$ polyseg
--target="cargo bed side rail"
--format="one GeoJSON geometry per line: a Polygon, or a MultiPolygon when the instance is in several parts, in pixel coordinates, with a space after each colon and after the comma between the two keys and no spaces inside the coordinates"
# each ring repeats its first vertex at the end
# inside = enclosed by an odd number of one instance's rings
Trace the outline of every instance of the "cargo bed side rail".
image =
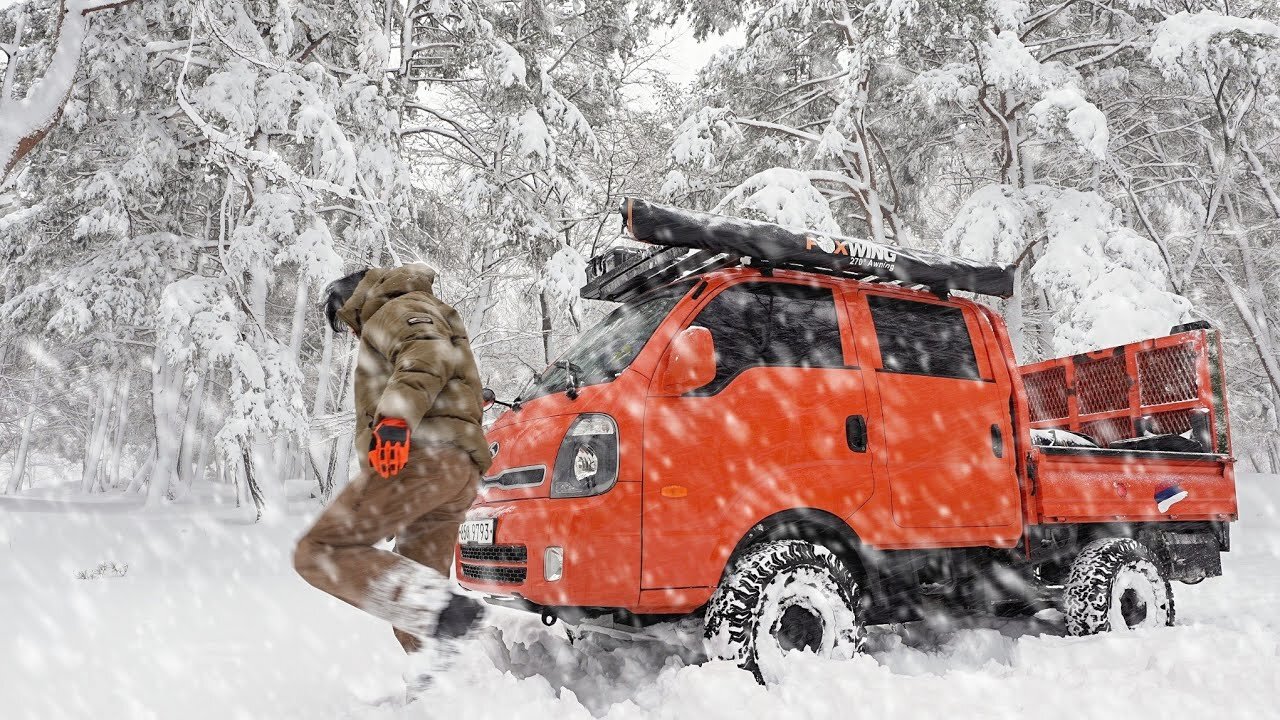
{"type": "Polygon", "coordinates": [[[1032,429],[1064,429],[1091,436],[1105,448],[1118,440],[1154,435],[1189,433],[1205,447],[1205,453],[1231,455],[1220,336],[1218,332],[1202,324],[1170,335],[1088,353],[1040,362],[1020,368],[1028,400],[1032,429]]]}

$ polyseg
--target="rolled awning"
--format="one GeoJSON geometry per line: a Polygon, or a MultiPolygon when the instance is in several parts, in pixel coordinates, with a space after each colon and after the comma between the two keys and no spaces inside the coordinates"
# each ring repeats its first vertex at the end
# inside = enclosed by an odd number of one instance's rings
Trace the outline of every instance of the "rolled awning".
{"type": "Polygon", "coordinates": [[[792,269],[871,276],[927,286],[935,292],[958,290],[999,297],[1011,297],[1015,280],[1012,266],[988,265],[961,258],[814,231],[790,229],[775,224],[671,207],[627,197],[621,209],[626,228],[636,240],[652,244],[722,252],[742,256],[792,269]]]}

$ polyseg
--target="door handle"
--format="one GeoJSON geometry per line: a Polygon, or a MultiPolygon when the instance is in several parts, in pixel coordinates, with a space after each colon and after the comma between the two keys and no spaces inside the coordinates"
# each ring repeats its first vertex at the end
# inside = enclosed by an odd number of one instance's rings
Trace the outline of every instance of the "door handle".
{"type": "Polygon", "coordinates": [[[1004,446],[1002,432],[998,424],[993,424],[990,426],[991,438],[991,442],[994,455],[998,458],[1003,458],[1004,446]]]}
{"type": "Polygon", "coordinates": [[[852,415],[846,418],[845,429],[846,439],[850,450],[861,453],[867,451],[867,429],[865,417],[861,415],[852,415]]]}

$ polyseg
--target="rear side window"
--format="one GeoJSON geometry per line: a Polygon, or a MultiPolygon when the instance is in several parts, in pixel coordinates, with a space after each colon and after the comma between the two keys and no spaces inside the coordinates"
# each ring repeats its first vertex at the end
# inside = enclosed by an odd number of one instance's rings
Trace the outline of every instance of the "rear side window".
{"type": "Polygon", "coordinates": [[[972,343],[962,310],[958,308],[881,296],[869,295],[867,299],[871,312],[884,370],[895,372],[968,379],[980,379],[972,343]]]}
{"type": "Polygon", "coordinates": [[[748,368],[762,366],[811,367],[844,367],[843,353],[833,291],[829,288],[771,283],[748,283],[728,288],[712,299],[692,323],[711,331],[716,351],[717,372],[714,380],[698,394],[717,393],[737,375],[748,368]]]}

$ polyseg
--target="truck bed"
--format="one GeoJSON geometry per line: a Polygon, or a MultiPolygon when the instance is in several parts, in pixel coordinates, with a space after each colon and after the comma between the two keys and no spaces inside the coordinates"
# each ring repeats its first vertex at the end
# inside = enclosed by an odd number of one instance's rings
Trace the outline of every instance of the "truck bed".
{"type": "Polygon", "coordinates": [[[1224,455],[1165,452],[1053,447],[1040,447],[1035,451],[1036,481],[1032,484],[1038,523],[1081,523],[1123,521],[1129,522],[1183,520],[1235,520],[1237,511],[1232,461],[1224,455]],[[1161,511],[1158,499],[1162,492],[1176,494],[1181,491],[1187,492],[1186,498],[1161,511]]]}
{"type": "Polygon", "coordinates": [[[1235,520],[1237,512],[1219,339],[1216,331],[1201,326],[1168,336],[1021,367],[1027,415],[1026,497],[1030,523],[1068,523],[1235,520]],[[1067,443],[1038,444],[1032,433],[1043,443],[1051,440],[1034,431],[1051,429],[1080,434],[1066,437],[1067,443]]]}

